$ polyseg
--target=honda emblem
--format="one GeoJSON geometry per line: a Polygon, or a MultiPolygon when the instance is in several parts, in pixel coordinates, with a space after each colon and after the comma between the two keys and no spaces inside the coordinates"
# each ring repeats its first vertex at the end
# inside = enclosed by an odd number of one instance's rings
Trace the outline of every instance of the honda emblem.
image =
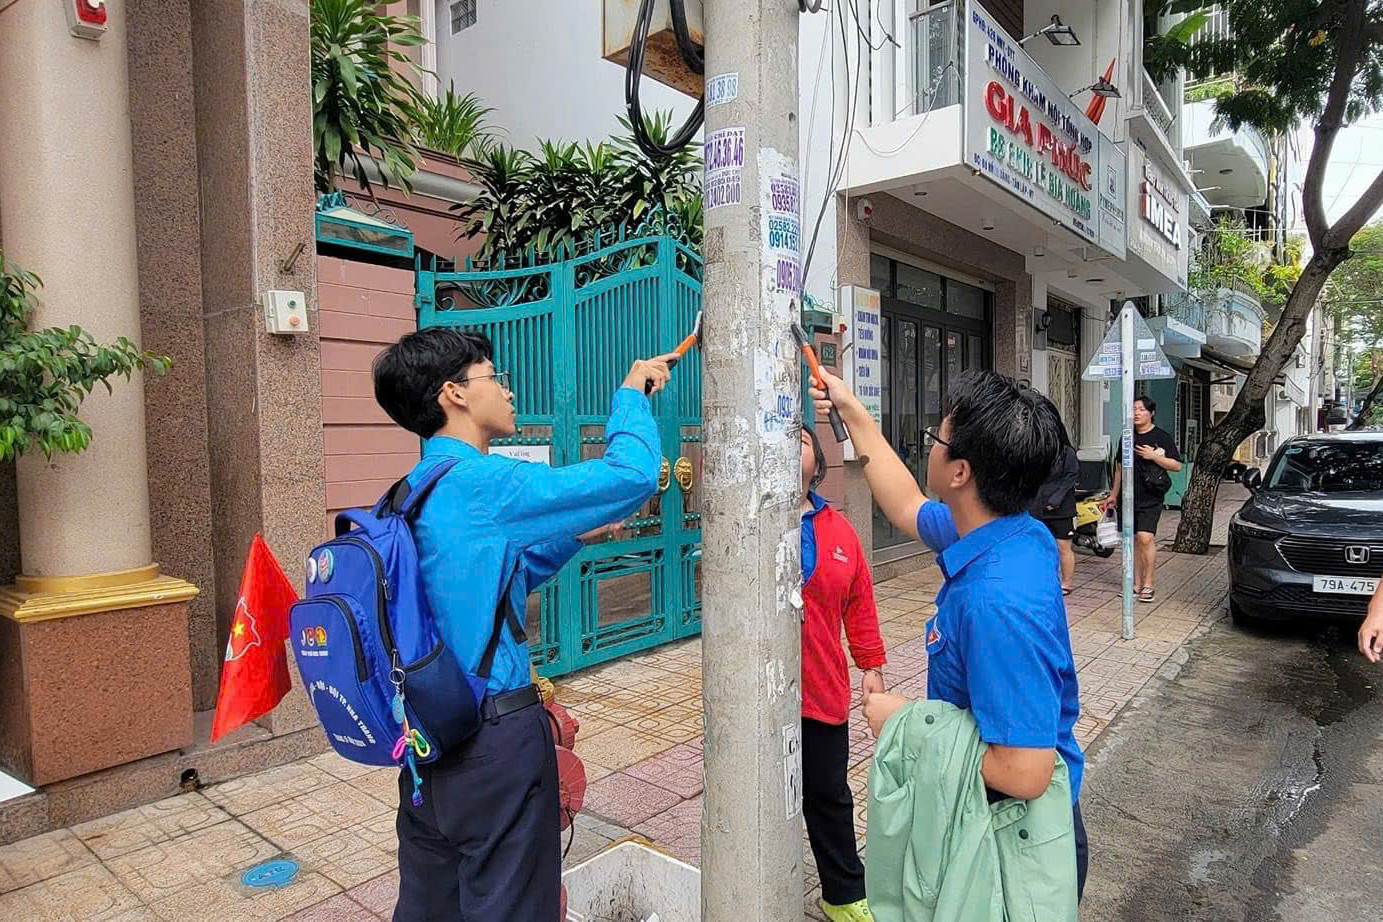
{"type": "Polygon", "coordinates": [[[1346,562],[1350,564],[1361,565],[1369,563],[1371,554],[1371,549],[1367,546],[1346,546],[1344,550],[1346,562]]]}

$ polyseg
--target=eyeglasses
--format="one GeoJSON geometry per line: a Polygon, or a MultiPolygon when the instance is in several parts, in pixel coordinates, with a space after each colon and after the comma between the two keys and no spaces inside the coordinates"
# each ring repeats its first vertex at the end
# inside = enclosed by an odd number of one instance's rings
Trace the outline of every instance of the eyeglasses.
{"type": "Polygon", "coordinates": [[[510,373],[505,371],[503,372],[496,372],[490,375],[474,376],[469,376],[463,379],[460,383],[468,383],[474,381],[489,379],[494,379],[499,386],[506,391],[509,390],[510,373]]]}
{"type": "Polygon", "coordinates": [[[923,430],[924,442],[935,442],[950,449],[951,443],[941,438],[937,427],[928,427],[923,430]]]}

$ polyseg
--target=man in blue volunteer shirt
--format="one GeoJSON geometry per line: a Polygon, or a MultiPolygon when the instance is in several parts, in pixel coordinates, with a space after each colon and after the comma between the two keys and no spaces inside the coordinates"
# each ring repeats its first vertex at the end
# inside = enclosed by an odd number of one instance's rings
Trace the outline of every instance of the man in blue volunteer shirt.
{"type": "MultiPolygon", "coordinates": [[[[445,458],[458,461],[438,482],[413,525],[424,589],[446,645],[463,669],[475,674],[493,634],[499,605],[524,613],[528,594],[551,577],[580,549],[582,539],[595,539],[638,508],[655,492],[662,453],[644,384],[660,390],[670,375],[666,357],[636,362],[612,401],[603,457],[559,468],[489,454],[490,443],[517,431],[507,372],[494,368],[492,344],[483,334],[451,328],[428,328],[407,335],[381,353],[373,368],[375,398],[395,422],[424,439],[423,457],[410,476],[411,481],[445,458]]],[[[531,678],[529,657],[519,618],[510,617],[500,632],[482,708],[483,724],[475,736],[431,765],[421,767],[423,804],[411,805],[411,782],[401,778],[398,817],[400,888],[394,920],[556,920],[559,913],[560,859],[558,782],[552,732],[531,678]]]]}
{"type": "MultiPolygon", "coordinates": [[[[1084,758],[1072,732],[1079,713],[1077,681],[1057,567],[1057,549],[1049,530],[1025,512],[1051,467],[1060,443],[1060,420],[1049,400],[993,372],[971,370],[951,384],[941,425],[925,432],[930,445],[926,475],[928,491],[941,502],[929,501],[858,399],[835,376],[824,375],[829,394],[812,389],[820,409],[835,405],[845,422],[877,504],[895,526],[919,538],[936,552],[945,582],[937,598],[938,613],[927,625],[928,695],[971,711],[987,746],[981,772],[993,798],[1035,799],[1048,789],[1058,752],[1068,767],[1073,803],[1079,887],[1083,890],[1088,852],[1078,801],[1084,758]]],[[[876,733],[905,700],[898,695],[872,694],[864,702],[865,714],[876,733]]]]}

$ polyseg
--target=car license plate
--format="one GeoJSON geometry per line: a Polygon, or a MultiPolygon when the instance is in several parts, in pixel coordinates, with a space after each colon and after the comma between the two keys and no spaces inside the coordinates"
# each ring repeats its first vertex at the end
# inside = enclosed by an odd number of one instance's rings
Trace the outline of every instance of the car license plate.
{"type": "Polygon", "coordinates": [[[1372,595],[1377,588],[1379,580],[1374,578],[1359,578],[1328,576],[1316,576],[1313,582],[1313,590],[1317,593],[1326,593],[1360,595],[1372,595]]]}

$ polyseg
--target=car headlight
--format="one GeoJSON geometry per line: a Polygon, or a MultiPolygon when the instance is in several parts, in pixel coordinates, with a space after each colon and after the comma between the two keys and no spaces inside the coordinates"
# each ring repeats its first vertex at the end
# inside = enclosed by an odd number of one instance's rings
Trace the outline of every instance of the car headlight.
{"type": "Polygon", "coordinates": [[[1236,514],[1231,520],[1230,525],[1231,530],[1240,536],[1247,539],[1274,542],[1286,536],[1286,532],[1246,522],[1236,514]]]}

